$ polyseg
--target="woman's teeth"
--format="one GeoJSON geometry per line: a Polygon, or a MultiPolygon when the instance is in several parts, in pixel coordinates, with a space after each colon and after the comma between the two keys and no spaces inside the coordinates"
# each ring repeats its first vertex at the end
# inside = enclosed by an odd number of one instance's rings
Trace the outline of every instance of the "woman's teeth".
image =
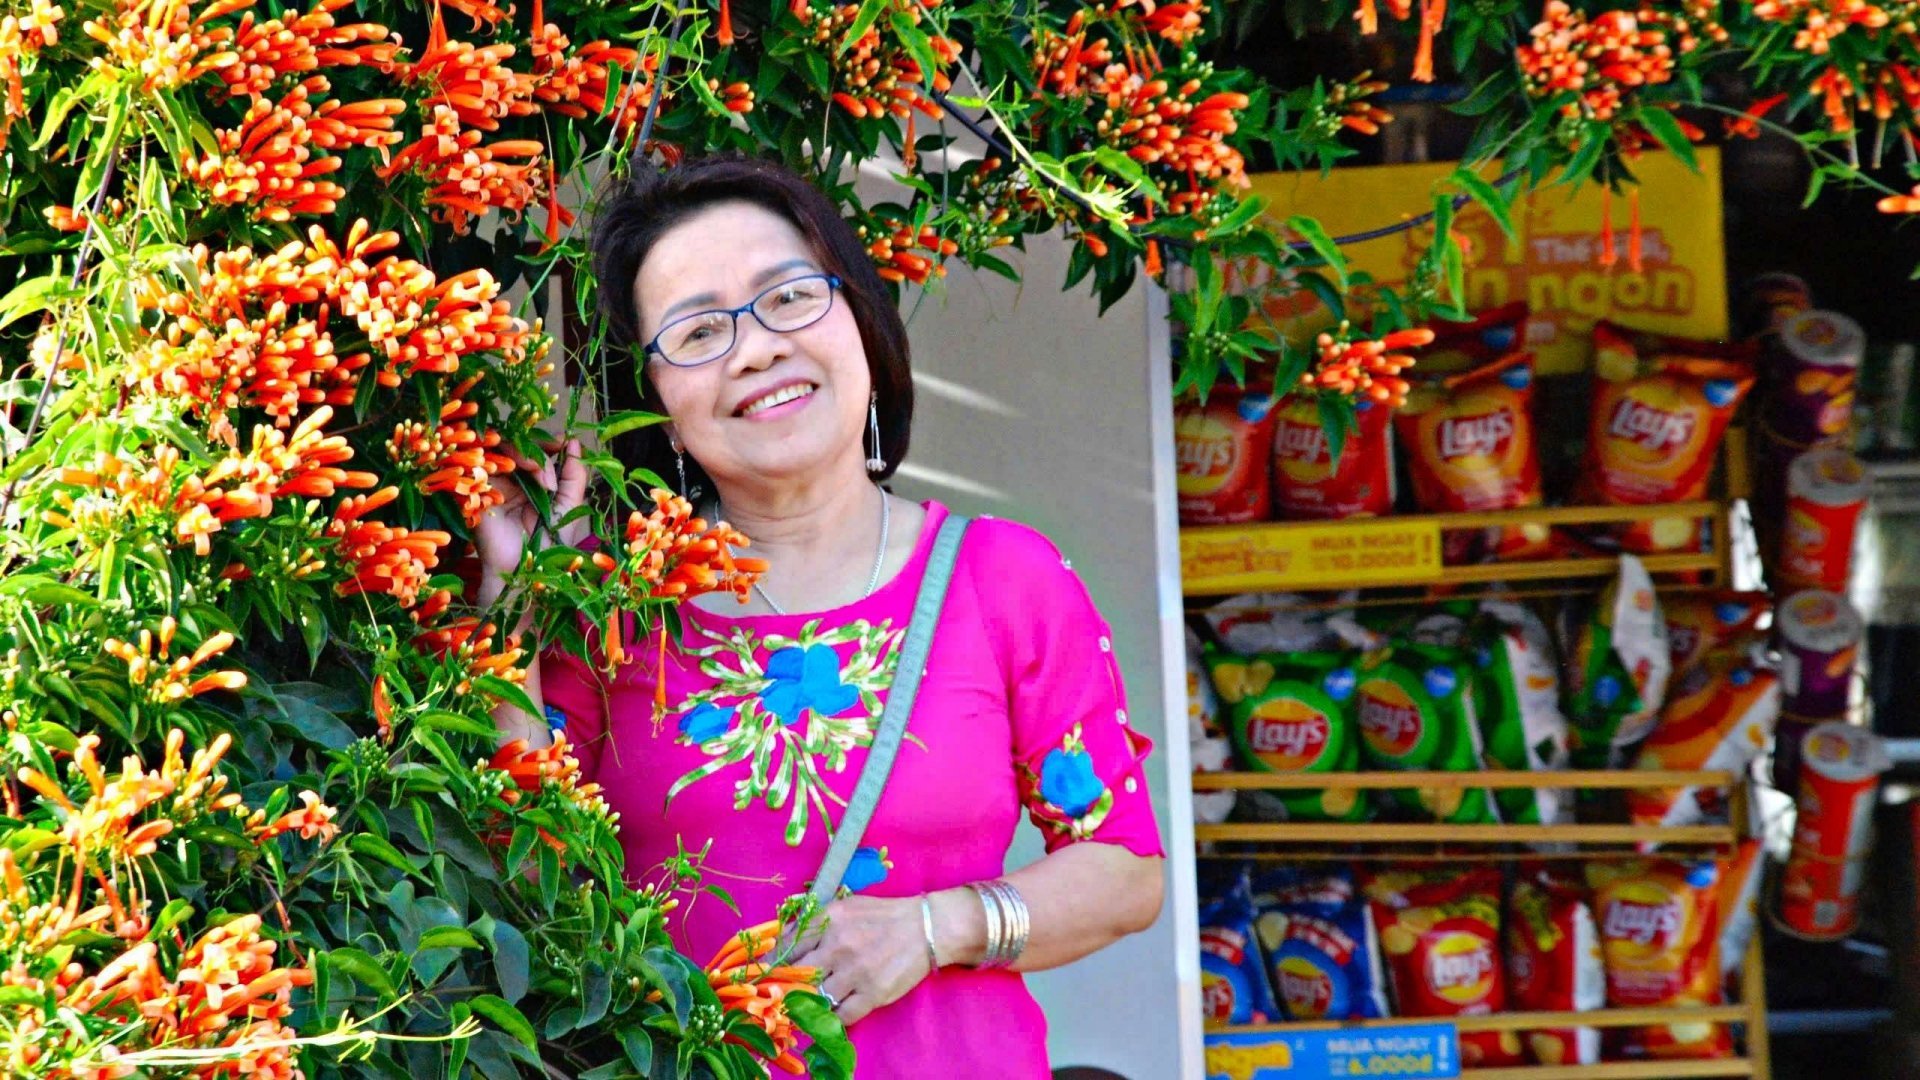
{"type": "Polygon", "coordinates": [[[811,395],[817,388],[810,384],[796,384],[781,389],[755,400],[747,405],[741,412],[741,416],[750,416],[763,410],[811,395]]]}

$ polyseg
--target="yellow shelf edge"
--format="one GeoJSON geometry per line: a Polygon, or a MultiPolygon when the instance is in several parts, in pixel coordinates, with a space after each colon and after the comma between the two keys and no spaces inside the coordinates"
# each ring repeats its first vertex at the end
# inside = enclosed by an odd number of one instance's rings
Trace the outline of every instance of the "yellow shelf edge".
{"type": "Polygon", "coordinates": [[[1619,1027],[1689,1023],[1740,1023],[1750,1018],[1745,1005],[1619,1008],[1605,1008],[1581,1011],[1527,1011],[1435,1018],[1402,1017],[1340,1022],[1292,1022],[1234,1025],[1212,1029],[1208,1033],[1275,1033],[1340,1030],[1360,1030],[1416,1022],[1452,1022],[1462,1032],[1577,1027],[1619,1027]]]}
{"type": "Polygon", "coordinates": [[[1732,825],[1654,826],[1599,824],[1550,825],[1334,822],[1280,822],[1196,824],[1193,833],[1197,842],[1358,843],[1537,843],[1648,844],[1729,847],[1737,840],[1732,825]]]}
{"type": "Polygon", "coordinates": [[[1343,789],[1391,790],[1476,789],[1508,790],[1530,788],[1644,790],[1662,788],[1701,787],[1726,788],[1733,784],[1732,774],[1724,771],[1642,770],[1572,770],[1539,772],[1488,770],[1476,772],[1444,772],[1432,771],[1333,773],[1270,773],[1239,771],[1205,772],[1192,774],[1192,788],[1196,791],[1244,790],[1310,790],[1343,789]]]}
{"type": "Polygon", "coordinates": [[[1738,1058],[1690,1061],[1684,1060],[1620,1062],[1607,1062],[1589,1065],[1522,1066],[1510,1068],[1464,1068],[1460,1074],[1463,1080],[1693,1080],[1697,1078],[1734,1078],[1756,1076],[1755,1066],[1750,1060],[1738,1058]]]}

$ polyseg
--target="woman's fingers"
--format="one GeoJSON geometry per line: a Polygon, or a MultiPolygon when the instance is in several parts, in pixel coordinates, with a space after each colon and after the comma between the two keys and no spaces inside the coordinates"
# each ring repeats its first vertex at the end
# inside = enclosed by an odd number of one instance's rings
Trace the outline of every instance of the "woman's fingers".
{"type": "Polygon", "coordinates": [[[588,478],[588,470],[584,464],[579,439],[569,439],[563,447],[557,485],[558,504],[561,508],[569,510],[585,501],[588,478]]]}

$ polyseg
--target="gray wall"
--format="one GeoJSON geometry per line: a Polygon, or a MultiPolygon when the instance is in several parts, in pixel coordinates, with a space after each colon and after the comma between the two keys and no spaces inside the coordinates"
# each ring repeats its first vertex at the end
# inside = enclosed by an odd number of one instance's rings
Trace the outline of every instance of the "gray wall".
{"type": "MultiPolygon", "coordinates": [[[[1061,292],[1069,247],[1054,235],[1005,253],[1023,270],[1024,286],[955,265],[943,286],[904,298],[916,363],[916,416],[911,452],[895,484],[908,497],[939,499],[962,511],[1021,520],[1045,532],[1069,557],[1112,627],[1136,728],[1156,742],[1147,775],[1168,851],[1167,904],[1153,928],[1066,968],[1029,977],[1030,985],[1048,1013],[1054,1065],[1096,1065],[1136,1080],[1199,1077],[1198,986],[1184,690],[1165,306],[1160,290],[1138,287],[1103,316],[1085,291],[1061,292]]],[[[1043,853],[1037,832],[1024,824],[1008,864],[1021,866],[1043,853]]]]}

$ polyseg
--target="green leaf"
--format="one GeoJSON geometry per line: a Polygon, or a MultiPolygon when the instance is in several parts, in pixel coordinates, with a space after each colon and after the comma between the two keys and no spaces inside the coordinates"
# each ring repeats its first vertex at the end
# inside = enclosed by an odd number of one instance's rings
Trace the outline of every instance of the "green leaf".
{"type": "Polygon", "coordinates": [[[854,20],[840,39],[840,43],[835,55],[841,56],[872,27],[879,17],[891,4],[891,0],[863,0],[854,20]]]}
{"type": "Polygon", "coordinates": [[[1317,220],[1301,215],[1296,215],[1287,219],[1286,226],[1301,236],[1332,272],[1339,287],[1343,293],[1348,287],[1348,271],[1346,262],[1339,248],[1317,220]]]}
{"type": "Polygon", "coordinates": [[[387,970],[363,950],[351,947],[338,947],[326,953],[327,963],[336,971],[346,975],[374,990],[384,997],[397,996],[397,989],[387,970]]]}
{"type": "Polygon", "coordinates": [[[847,1080],[854,1075],[856,1054],[839,1019],[821,996],[805,992],[791,992],[783,998],[789,1016],[797,1027],[813,1041],[806,1053],[806,1061],[813,1080],[847,1080]]]}
{"type": "Polygon", "coordinates": [[[498,699],[519,709],[530,716],[539,716],[540,710],[535,707],[531,698],[523,688],[491,674],[475,677],[474,682],[476,687],[498,699]]]}
{"type": "Polygon", "coordinates": [[[1691,170],[1697,173],[1699,169],[1695,153],[1690,141],[1673,114],[1668,110],[1656,107],[1644,107],[1639,112],[1639,118],[1642,124],[1658,141],[1678,158],[1691,170]]]}
{"type": "Polygon", "coordinates": [[[410,875],[419,873],[419,869],[388,840],[369,832],[356,832],[348,840],[348,846],[354,853],[374,859],[410,875]]]}
{"type": "Polygon", "coordinates": [[[1346,399],[1329,395],[1321,395],[1316,402],[1319,419],[1328,442],[1329,470],[1337,470],[1344,450],[1352,415],[1352,405],[1346,399]]]}
{"type": "Polygon", "coordinates": [[[528,942],[516,926],[499,921],[493,928],[491,937],[494,973],[503,997],[508,1001],[516,1003],[524,998],[528,991],[530,979],[530,950],[528,942]]]}
{"type": "Polygon", "coordinates": [[[1509,203],[1492,184],[1485,180],[1469,166],[1463,165],[1454,172],[1450,179],[1475,201],[1488,211],[1509,241],[1517,239],[1509,203]]]}
{"type": "Polygon", "coordinates": [[[686,1029],[694,1001],[689,971],[691,962],[669,949],[659,946],[653,946],[644,951],[639,962],[642,973],[649,984],[662,992],[681,1029],[686,1029]]]}
{"type": "Polygon", "coordinates": [[[643,1075],[650,1073],[653,1065],[654,1047],[651,1039],[644,1030],[636,1027],[626,1027],[619,1030],[616,1036],[628,1061],[636,1071],[643,1075]]]}
{"type": "Polygon", "coordinates": [[[498,727],[492,723],[444,710],[432,710],[420,715],[419,724],[438,730],[490,739],[498,735],[498,727]]]}
{"type": "Polygon", "coordinates": [[[586,965],[584,995],[580,1025],[584,1027],[596,1024],[605,1017],[611,1002],[611,979],[605,968],[597,963],[590,962],[586,965]]]}
{"type": "Polygon", "coordinates": [[[665,422],[668,416],[637,410],[626,410],[610,413],[598,426],[598,433],[603,444],[633,431],[665,422]]]}
{"type": "Polygon", "coordinates": [[[436,926],[425,931],[421,936],[418,947],[419,950],[437,949],[475,949],[480,947],[481,943],[475,935],[467,929],[456,926],[436,926]]]}
{"type": "Polygon", "coordinates": [[[497,995],[481,994],[467,1001],[473,1012],[491,1022],[501,1030],[531,1051],[538,1051],[539,1041],[532,1023],[512,1004],[497,995]]]}

